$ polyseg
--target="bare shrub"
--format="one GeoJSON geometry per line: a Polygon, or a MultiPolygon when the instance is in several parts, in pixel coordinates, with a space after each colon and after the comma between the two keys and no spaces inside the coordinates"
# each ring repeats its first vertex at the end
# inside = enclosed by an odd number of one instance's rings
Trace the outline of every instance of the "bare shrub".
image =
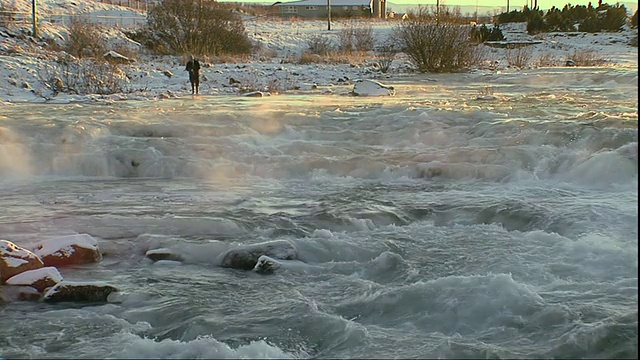
{"type": "MultiPolygon", "coordinates": [[[[246,54],[239,54],[235,55],[231,54],[222,54],[212,58],[212,61],[216,63],[223,63],[221,64],[229,63],[234,64],[232,63],[237,63],[246,62],[249,60],[249,56],[246,54]]],[[[206,58],[208,57],[204,57],[202,58],[206,58]]]]}
{"type": "Polygon", "coordinates": [[[353,26],[349,26],[340,30],[338,34],[338,46],[341,51],[345,53],[350,53],[355,50],[354,39],[354,30],[353,26]]]}
{"type": "Polygon", "coordinates": [[[333,51],[333,47],[332,40],[326,36],[317,35],[309,39],[307,43],[309,52],[313,54],[321,55],[325,55],[333,51]]]}
{"type": "Polygon", "coordinates": [[[365,25],[357,24],[352,22],[338,33],[338,46],[341,51],[346,53],[350,53],[354,51],[368,51],[373,49],[374,42],[373,29],[371,25],[365,25]]]}
{"type": "Polygon", "coordinates": [[[367,24],[356,28],[354,28],[354,42],[356,51],[371,51],[374,47],[374,41],[373,30],[372,26],[367,24]]]}
{"type": "Polygon", "coordinates": [[[576,50],[567,58],[570,60],[577,66],[600,66],[608,62],[597,55],[599,54],[594,50],[576,50]]]}
{"type": "Polygon", "coordinates": [[[348,64],[354,66],[365,64],[368,57],[361,53],[354,53],[348,54],[340,52],[333,51],[323,55],[315,54],[308,52],[304,52],[301,56],[298,61],[299,64],[315,64],[319,63],[326,64],[348,64]]]}
{"type": "Polygon", "coordinates": [[[68,27],[68,33],[66,41],[63,46],[63,50],[77,58],[101,56],[105,52],[106,46],[106,42],[102,35],[103,29],[98,25],[88,23],[85,19],[75,18],[68,27]]]}
{"type": "Polygon", "coordinates": [[[470,30],[469,26],[426,20],[419,18],[406,20],[394,30],[394,36],[402,45],[402,51],[408,55],[420,72],[453,72],[474,64],[476,57],[474,53],[478,51],[477,46],[470,40],[470,30]]]}
{"type": "Polygon", "coordinates": [[[77,59],[69,55],[57,59],[59,60],[51,65],[45,65],[38,70],[38,77],[45,87],[52,91],[54,95],[60,93],[81,94],[96,94],[105,95],[123,92],[127,79],[126,74],[117,66],[101,59],[77,59]]]}
{"type": "Polygon", "coordinates": [[[396,55],[399,51],[397,46],[393,41],[389,41],[378,48],[376,52],[377,57],[377,61],[379,68],[382,73],[387,73],[390,69],[392,63],[396,55]]]}
{"type": "Polygon", "coordinates": [[[311,64],[315,64],[324,62],[324,60],[322,56],[311,52],[306,51],[301,54],[299,61],[298,59],[298,63],[304,65],[311,64]]]}
{"type": "Polygon", "coordinates": [[[545,52],[541,54],[540,54],[538,58],[538,63],[536,64],[540,67],[551,67],[558,66],[560,62],[556,55],[551,52],[545,52]]]}
{"type": "Polygon", "coordinates": [[[515,46],[507,49],[506,55],[507,63],[511,66],[522,68],[527,67],[531,63],[533,52],[531,47],[527,46],[515,46]]]}
{"type": "Polygon", "coordinates": [[[16,9],[13,5],[6,3],[8,4],[0,4],[0,27],[8,28],[11,25],[15,22],[15,14],[17,10],[16,9]]]}
{"type": "Polygon", "coordinates": [[[193,54],[197,55],[246,54],[251,53],[252,45],[246,34],[245,28],[241,19],[228,4],[224,4],[213,0],[162,0],[161,4],[156,5],[149,11],[147,19],[147,30],[136,33],[146,39],[143,43],[151,43],[157,52],[168,54],[193,54]]]}

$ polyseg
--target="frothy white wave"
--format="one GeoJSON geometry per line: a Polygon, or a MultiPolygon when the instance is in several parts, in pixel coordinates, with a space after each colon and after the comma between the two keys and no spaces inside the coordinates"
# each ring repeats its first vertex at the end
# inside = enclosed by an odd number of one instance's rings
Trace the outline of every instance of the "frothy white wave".
{"type": "Polygon", "coordinates": [[[234,348],[209,336],[202,336],[190,341],[183,341],[168,339],[159,341],[148,338],[142,338],[136,335],[124,332],[120,343],[125,344],[123,349],[112,352],[110,357],[126,359],[134,358],[141,359],[156,359],[161,358],[180,359],[284,359],[305,358],[307,354],[292,354],[282,350],[276,346],[270,344],[263,340],[252,341],[248,344],[234,348]]]}

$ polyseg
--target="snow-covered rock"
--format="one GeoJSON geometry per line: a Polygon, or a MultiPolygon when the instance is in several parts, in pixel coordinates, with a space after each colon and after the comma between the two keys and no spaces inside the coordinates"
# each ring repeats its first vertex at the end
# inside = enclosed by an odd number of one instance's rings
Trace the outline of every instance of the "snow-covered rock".
{"type": "Polygon", "coordinates": [[[99,250],[97,242],[94,238],[87,234],[75,234],[66,236],[53,238],[37,243],[34,248],[34,253],[40,257],[46,266],[51,266],[60,267],[84,264],[98,262],[102,260],[102,255],[99,250]]]}
{"type": "Polygon", "coordinates": [[[6,282],[7,285],[18,286],[28,286],[36,289],[40,292],[44,292],[44,290],[57,284],[63,279],[57,268],[53,267],[42,267],[42,268],[26,271],[9,278],[6,282]]]}
{"type": "Polygon", "coordinates": [[[362,80],[357,80],[352,91],[353,95],[362,96],[391,96],[395,95],[395,90],[393,86],[385,85],[377,81],[368,79],[362,80]]]}
{"type": "Polygon", "coordinates": [[[103,57],[106,59],[108,59],[124,63],[130,63],[134,61],[134,60],[127,57],[115,51],[111,50],[104,54],[103,57]]]}
{"type": "Polygon", "coordinates": [[[43,261],[34,253],[11,242],[6,240],[0,240],[0,284],[4,284],[5,281],[16,275],[29,270],[32,270],[44,267],[43,261]]]}

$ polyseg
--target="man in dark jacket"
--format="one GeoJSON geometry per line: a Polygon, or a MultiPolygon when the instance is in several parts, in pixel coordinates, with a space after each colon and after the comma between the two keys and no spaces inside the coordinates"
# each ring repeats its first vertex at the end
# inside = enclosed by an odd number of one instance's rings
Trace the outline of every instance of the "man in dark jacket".
{"type": "Polygon", "coordinates": [[[200,65],[193,55],[191,55],[190,60],[187,62],[185,70],[189,72],[189,78],[191,85],[192,90],[192,94],[199,94],[199,75],[200,65]]]}

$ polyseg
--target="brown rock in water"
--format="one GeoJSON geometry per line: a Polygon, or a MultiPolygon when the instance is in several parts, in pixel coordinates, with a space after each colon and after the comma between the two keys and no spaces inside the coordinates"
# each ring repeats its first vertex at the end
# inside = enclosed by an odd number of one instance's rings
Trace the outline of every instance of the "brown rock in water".
{"type": "Polygon", "coordinates": [[[87,234],[78,234],[49,239],[36,244],[34,248],[34,253],[40,256],[46,266],[63,267],[98,262],[102,260],[102,255],[98,249],[97,242],[94,238],[87,234]]]}
{"type": "Polygon", "coordinates": [[[62,281],[53,287],[47,290],[42,299],[46,302],[104,302],[102,303],[108,302],[109,295],[119,291],[116,287],[102,283],[78,282],[74,282],[62,281]]]}
{"type": "Polygon", "coordinates": [[[44,267],[43,261],[34,253],[17,245],[12,242],[5,240],[0,240],[0,284],[4,284],[6,280],[16,275],[25,271],[36,269],[44,267]]]}

